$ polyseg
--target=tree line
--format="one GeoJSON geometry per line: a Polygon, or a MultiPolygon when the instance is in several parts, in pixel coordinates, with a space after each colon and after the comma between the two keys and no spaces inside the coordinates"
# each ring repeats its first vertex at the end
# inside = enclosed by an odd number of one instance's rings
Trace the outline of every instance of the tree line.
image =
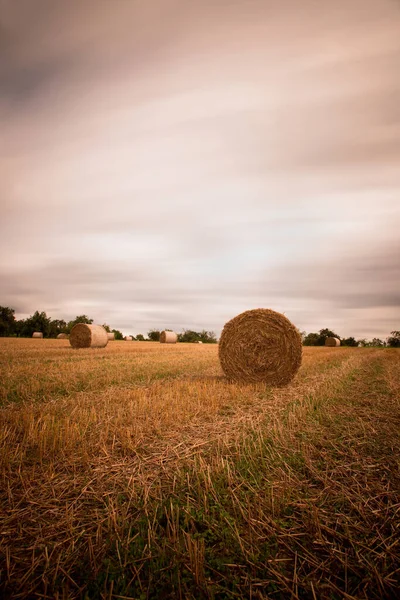
{"type": "MultiPolygon", "coordinates": [[[[78,323],[92,324],[94,320],[85,315],[78,315],[72,320],[68,322],[62,319],[52,319],[44,312],[35,311],[35,313],[26,319],[17,320],[15,317],[15,310],[9,307],[0,306],[0,337],[31,337],[35,331],[43,333],[43,337],[48,338],[55,338],[61,333],[69,334],[73,327],[78,323]]],[[[198,332],[189,330],[185,330],[178,334],[178,341],[183,342],[192,342],[217,343],[217,339],[215,333],[211,331],[204,331],[198,332]]],[[[138,341],[159,341],[161,332],[153,329],[148,332],[147,337],[140,333],[135,336],[131,334],[132,339],[138,341]]],[[[124,340],[122,332],[104,323],[103,326],[108,333],[114,333],[115,340],[124,340]]]]}
{"type": "MultiPolygon", "coordinates": [[[[205,343],[217,343],[217,339],[215,334],[213,331],[209,331],[203,330],[200,333],[192,330],[186,329],[181,333],[177,333],[178,341],[181,342],[194,343],[198,342],[205,343]]],[[[148,339],[152,341],[159,341],[161,333],[161,331],[157,330],[152,330],[148,332],[148,339]]],[[[167,328],[165,331],[169,331],[167,328]]]]}
{"type": "MultiPolygon", "coordinates": [[[[78,323],[92,324],[94,320],[85,315],[79,315],[69,322],[62,319],[52,319],[43,312],[37,311],[26,319],[16,320],[14,309],[0,306],[0,337],[32,337],[33,332],[38,331],[42,332],[44,337],[51,338],[56,338],[58,334],[63,333],[69,334],[74,325],[78,323]]],[[[329,329],[325,328],[316,333],[301,332],[302,341],[304,346],[324,346],[327,337],[334,337],[340,340],[342,346],[385,347],[400,347],[400,331],[392,331],[385,341],[375,337],[371,340],[359,339],[352,337],[343,338],[336,333],[329,329]]],[[[179,342],[193,343],[197,342],[208,343],[217,343],[217,338],[214,332],[203,330],[199,332],[187,329],[177,334],[179,342]]],[[[144,334],[131,335],[132,339],[139,341],[159,341],[161,331],[152,328],[147,334],[147,338],[144,334]]],[[[107,332],[114,334],[116,340],[124,340],[122,332],[104,323],[103,326],[107,332]]]]}
{"type": "Polygon", "coordinates": [[[400,331],[392,331],[390,336],[387,337],[385,341],[375,337],[371,341],[364,338],[358,340],[353,337],[343,338],[331,330],[326,328],[321,330],[317,333],[311,333],[301,332],[302,340],[304,346],[324,346],[327,338],[332,337],[339,339],[342,346],[355,347],[359,346],[364,347],[400,347],[400,331]]]}

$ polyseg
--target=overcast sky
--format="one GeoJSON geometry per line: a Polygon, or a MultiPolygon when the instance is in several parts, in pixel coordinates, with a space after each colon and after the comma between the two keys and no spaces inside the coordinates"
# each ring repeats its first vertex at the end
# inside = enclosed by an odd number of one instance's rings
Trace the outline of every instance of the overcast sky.
{"type": "Polygon", "coordinates": [[[341,336],[385,337],[400,324],[400,1],[394,0],[7,0],[0,0],[0,304],[15,308],[18,319],[41,309],[53,318],[70,319],[81,313],[129,333],[145,333],[151,328],[220,330],[226,321],[246,309],[266,307],[285,313],[301,330],[314,331],[330,326],[341,336]]]}

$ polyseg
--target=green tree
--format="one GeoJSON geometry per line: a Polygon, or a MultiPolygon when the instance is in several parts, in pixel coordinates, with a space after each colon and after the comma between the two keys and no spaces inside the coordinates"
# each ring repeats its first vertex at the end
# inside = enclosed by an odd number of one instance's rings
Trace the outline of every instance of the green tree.
{"type": "Polygon", "coordinates": [[[319,345],[318,342],[319,338],[319,334],[317,333],[310,333],[306,335],[303,340],[303,345],[306,346],[315,346],[319,345]]]}
{"type": "Polygon", "coordinates": [[[107,333],[111,333],[111,330],[109,325],[105,324],[102,325],[102,326],[106,331],[107,333]]]}
{"type": "Polygon", "coordinates": [[[321,329],[319,332],[319,337],[317,345],[322,346],[326,345],[325,344],[326,338],[331,337],[332,337],[336,338],[340,340],[340,336],[332,331],[326,328],[325,329],[321,329]]]}
{"type": "Polygon", "coordinates": [[[358,343],[353,336],[348,338],[342,339],[341,343],[345,346],[354,347],[358,346],[358,343]]]}
{"type": "Polygon", "coordinates": [[[178,339],[179,342],[188,343],[193,343],[199,341],[200,341],[200,334],[197,332],[190,330],[187,329],[177,335],[178,339]]]}
{"type": "Polygon", "coordinates": [[[8,307],[4,307],[0,306],[0,335],[5,337],[11,335],[15,332],[16,321],[15,318],[15,310],[8,307]]]}
{"type": "Polygon", "coordinates": [[[217,343],[217,339],[215,333],[211,331],[202,330],[201,332],[198,332],[191,330],[186,329],[181,333],[178,334],[178,341],[185,343],[194,343],[200,341],[204,343],[217,343]]]}
{"type": "Polygon", "coordinates": [[[385,344],[381,339],[377,338],[373,338],[370,345],[374,347],[384,347],[385,344]]]}
{"type": "Polygon", "coordinates": [[[65,320],[61,319],[62,320],[54,319],[56,320],[51,320],[50,324],[49,337],[55,338],[58,334],[67,332],[67,324],[65,320]]]}
{"type": "Polygon", "coordinates": [[[400,346],[400,331],[392,331],[390,337],[388,337],[387,342],[388,346],[394,348],[399,348],[400,346]]]}
{"type": "Polygon", "coordinates": [[[115,339],[116,340],[123,340],[124,338],[123,334],[119,330],[113,329],[112,328],[112,333],[114,333],[115,339]]]}
{"type": "Polygon", "coordinates": [[[145,339],[143,335],[141,334],[137,334],[136,339],[138,341],[145,341],[145,339]]]}
{"type": "Polygon", "coordinates": [[[157,330],[150,330],[147,335],[150,341],[156,341],[158,342],[160,340],[160,336],[161,332],[157,330]]]}
{"type": "Polygon", "coordinates": [[[70,333],[71,329],[78,323],[92,324],[93,323],[93,319],[88,318],[87,315],[79,315],[81,316],[77,316],[73,321],[68,322],[67,329],[67,333],[70,333]]]}
{"type": "Polygon", "coordinates": [[[303,345],[308,346],[324,346],[327,337],[334,337],[340,339],[339,335],[326,328],[320,330],[319,333],[310,333],[305,336],[303,340],[303,345]]]}
{"type": "Polygon", "coordinates": [[[34,331],[42,332],[44,337],[49,337],[51,326],[51,319],[47,316],[45,312],[36,311],[35,313],[24,321],[22,326],[20,335],[27,337],[31,337],[34,331]]]}
{"type": "Polygon", "coordinates": [[[21,320],[16,320],[14,329],[16,336],[21,337],[19,336],[23,336],[23,332],[25,325],[25,320],[23,319],[19,319],[21,320]]]}
{"type": "Polygon", "coordinates": [[[210,331],[202,330],[199,335],[200,339],[198,340],[204,343],[217,343],[217,341],[216,334],[212,331],[210,331]]]}

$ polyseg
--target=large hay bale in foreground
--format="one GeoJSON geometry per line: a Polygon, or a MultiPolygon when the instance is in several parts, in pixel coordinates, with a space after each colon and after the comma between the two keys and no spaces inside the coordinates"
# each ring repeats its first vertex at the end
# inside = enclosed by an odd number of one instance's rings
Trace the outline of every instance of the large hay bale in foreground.
{"type": "Polygon", "coordinates": [[[57,339],[68,339],[69,335],[65,333],[61,333],[57,335],[57,339]]]}
{"type": "Polygon", "coordinates": [[[41,332],[35,332],[32,334],[32,338],[43,338],[43,333],[41,332]]]}
{"type": "Polygon", "coordinates": [[[109,340],[115,340],[115,334],[111,332],[107,332],[108,341],[109,340]]]}
{"type": "Polygon", "coordinates": [[[69,339],[70,343],[73,348],[102,348],[106,346],[108,342],[107,332],[101,325],[91,325],[82,323],[78,323],[71,330],[69,339]]]}
{"type": "Polygon", "coordinates": [[[332,337],[327,337],[325,341],[325,346],[332,347],[336,347],[340,346],[340,341],[338,338],[332,337]]]}
{"type": "Polygon", "coordinates": [[[133,337],[131,336],[125,336],[124,339],[126,341],[133,341],[133,337]]]}
{"type": "Polygon", "coordinates": [[[296,374],[301,364],[302,356],[302,344],[301,337],[297,329],[284,315],[269,309],[256,309],[243,312],[225,324],[219,341],[219,357],[222,369],[228,378],[235,381],[248,383],[263,382],[270,385],[281,386],[288,384],[296,374]]]}
{"type": "Polygon", "coordinates": [[[177,335],[175,332],[171,331],[162,331],[160,335],[160,343],[164,343],[173,344],[177,343],[177,335]]]}

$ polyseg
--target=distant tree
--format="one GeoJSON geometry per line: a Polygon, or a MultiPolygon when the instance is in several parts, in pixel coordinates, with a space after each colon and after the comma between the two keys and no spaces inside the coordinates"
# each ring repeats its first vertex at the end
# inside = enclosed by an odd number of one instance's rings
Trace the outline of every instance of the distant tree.
{"type": "Polygon", "coordinates": [[[350,338],[346,338],[342,339],[341,344],[345,346],[354,347],[358,346],[358,342],[356,341],[354,337],[348,337],[350,338]]]}
{"type": "Polygon", "coordinates": [[[16,336],[21,337],[23,336],[23,332],[25,325],[25,320],[23,319],[19,319],[21,320],[16,320],[14,329],[16,336]]]}
{"type": "Polygon", "coordinates": [[[160,336],[161,332],[157,330],[150,330],[147,335],[148,335],[148,339],[151,341],[155,341],[157,342],[160,340],[160,336]]]}
{"type": "Polygon", "coordinates": [[[361,347],[367,347],[369,343],[365,338],[363,338],[357,341],[357,345],[361,347]]]}
{"type": "Polygon", "coordinates": [[[136,339],[138,341],[145,341],[145,339],[143,335],[141,334],[137,334],[136,339]]]}
{"type": "Polygon", "coordinates": [[[316,346],[318,345],[319,335],[318,333],[310,333],[306,335],[303,341],[303,345],[306,346],[316,346]]]}
{"type": "Polygon", "coordinates": [[[92,324],[93,323],[93,319],[89,319],[86,315],[81,315],[77,317],[73,320],[69,322],[68,321],[67,329],[67,333],[70,333],[71,329],[78,323],[92,324]]]}
{"type": "Polygon", "coordinates": [[[201,332],[197,332],[192,330],[186,330],[178,334],[178,341],[185,343],[194,343],[200,341],[204,343],[217,343],[217,339],[215,333],[211,331],[202,330],[201,332]]]}
{"type": "Polygon", "coordinates": [[[49,337],[50,332],[51,328],[51,319],[47,316],[45,312],[39,313],[37,310],[35,313],[24,321],[21,328],[20,335],[27,337],[31,337],[34,331],[42,332],[44,337],[49,337]]]}
{"type": "Polygon", "coordinates": [[[384,347],[385,343],[385,342],[378,338],[373,338],[370,344],[371,346],[376,347],[384,347]]]}
{"type": "Polygon", "coordinates": [[[0,306],[0,335],[5,337],[11,335],[15,332],[16,321],[15,318],[15,310],[8,307],[4,307],[0,306]]]}
{"type": "Polygon", "coordinates": [[[116,340],[123,340],[124,338],[123,334],[119,330],[113,329],[112,328],[112,333],[114,333],[115,339],[116,340]]]}
{"type": "Polygon", "coordinates": [[[400,331],[392,331],[390,337],[388,337],[387,342],[388,346],[393,348],[397,348],[400,347],[400,331]]]}
{"type": "Polygon", "coordinates": [[[111,333],[111,330],[109,325],[105,324],[102,325],[102,327],[108,332],[106,333],[111,333]]]}
{"type": "Polygon", "coordinates": [[[201,341],[204,343],[217,343],[217,341],[216,334],[212,331],[210,331],[202,330],[199,335],[200,337],[199,341],[201,341]]]}
{"type": "Polygon", "coordinates": [[[187,343],[191,343],[200,341],[200,334],[197,332],[190,330],[185,330],[177,335],[179,343],[180,342],[187,343]]]}
{"type": "Polygon", "coordinates": [[[326,328],[320,330],[319,333],[318,345],[320,346],[324,346],[325,344],[326,338],[331,337],[332,337],[336,338],[340,340],[340,336],[332,331],[326,328]]]}
{"type": "Polygon", "coordinates": [[[319,333],[310,333],[306,335],[303,340],[303,345],[308,346],[324,346],[327,337],[334,337],[340,339],[339,335],[326,328],[320,330],[319,333]]]}
{"type": "Polygon", "coordinates": [[[50,325],[49,336],[55,338],[58,334],[67,332],[67,324],[65,320],[59,320],[55,319],[50,321],[50,325]]]}

